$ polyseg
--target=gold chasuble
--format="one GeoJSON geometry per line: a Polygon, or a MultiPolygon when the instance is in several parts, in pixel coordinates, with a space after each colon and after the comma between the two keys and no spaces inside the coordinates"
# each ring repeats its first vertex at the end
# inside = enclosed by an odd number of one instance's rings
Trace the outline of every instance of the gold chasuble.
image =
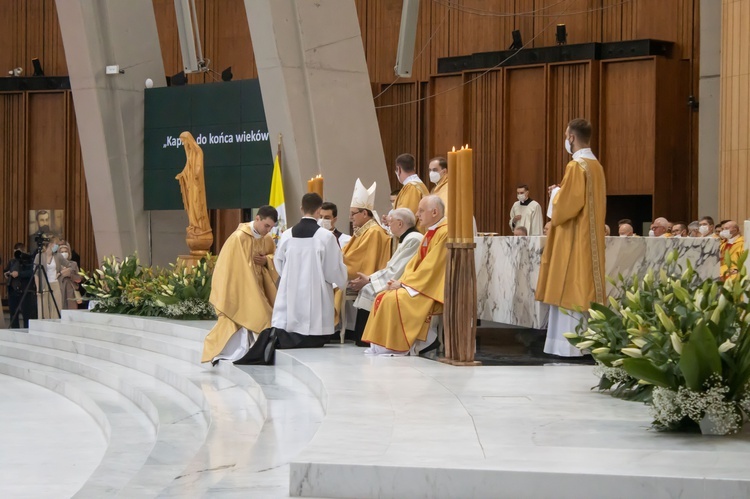
{"type": "Polygon", "coordinates": [[[439,181],[433,189],[430,194],[439,196],[443,203],[445,207],[445,213],[447,216],[448,208],[448,175],[444,175],[439,181]]]}
{"type": "Polygon", "coordinates": [[[730,243],[728,240],[722,240],[720,247],[720,253],[721,257],[720,266],[720,277],[722,281],[733,278],[734,272],[739,270],[737,264],[738,258],[744,250],[744,240],[743,236],[738,236],[736,240],[730,243]],[[727,264],[726,259],[727,251],[729,255],[729,267],[727,264]]]}
{"type": "MultiPolygon", "coordinates": [[[[407,208],[412,211],[412,213],[416,215],[419,203],[423,197],[429,195],[429,191],[423,182],[415,182],[406,183],[400,190],[394,203],[394,209],[403,208],[407,208]]],[[[424,233],[426,229],[421,227],[417,222],[417,229],[422,233],[424,233]]]]}
{"type": "Polygon", "coordinates": [[[213,275],[210,302],[215,308],[218,318],[217,323],[205,338],[202,362],[208,362],[221,353],[232,335],[242,327],[251,332],[259,333],[270,326],[273,308],[276,296],[279,276],[273,263],[274,243],[270,234],[256,239],[251,224],[241,224],[238,228],[227,240],[221,250],[213,275]],[[253,255],[266,254],[266,262],[263,267],[254,263],[253,255]]]}
{"type": "Polygon", "coordinates": [[[398,352],[408,352],[417,340],[426,341],[431,315],[442,313],[443,306],[446,259],[447,222],[443,221],[433,230],[428,231],[422,240],[420,249],[408,263],[400,281],[404,287],[394,290],[387,290],[378,294],[361,340],[398,352]],[[414,297],[407,287],[417,293],[414,297]]]}
{"type": "Polygon", "coordinates": [[[580,158],[568,163],[559,191],[553,200],[552,223],[543,253],[536,293],[536,300],[572,311],[579,307],[586,311],[592,302],[605,303],[605,245],[606,183],[602,166],[596,159],[580,158]]]}
{"type": "Polygon", "coordinates": [[[369,275],[386,267],[390,257],[391,239],[387,232],[372,218],[361,227],[355,231],[351,239],[342,250],[345,264],[347,268],[348,280],[352,280],[358,277],[357,272],[369,275]]]}

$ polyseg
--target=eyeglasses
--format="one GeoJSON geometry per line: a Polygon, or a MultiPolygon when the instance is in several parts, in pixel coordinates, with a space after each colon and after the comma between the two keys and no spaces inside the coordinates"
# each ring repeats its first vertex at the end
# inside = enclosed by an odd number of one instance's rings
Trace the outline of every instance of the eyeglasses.
{"type": "Polygon", "coordinates": [[[350,216],[354,216],[363,212],[365,210],[359,210],[355,212],[350,212],[350,216]]]}

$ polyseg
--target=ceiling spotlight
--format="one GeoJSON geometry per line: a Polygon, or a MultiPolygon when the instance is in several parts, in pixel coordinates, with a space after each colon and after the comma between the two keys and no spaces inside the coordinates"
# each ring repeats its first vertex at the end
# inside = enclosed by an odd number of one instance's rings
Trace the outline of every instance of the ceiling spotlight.
{"type": "Polygon", "coordinates": [[[221,79],[226,82],[231,81],[233,77],[233,74],[231,70],[231,66],[229,66],[229,67],[223,70],[221,74],[221,79]]]}
{"type": "Polygon", "coordinates": [[[13,69],[8,72],[9,75],[12,76],[18,77],[19,76],[23,73],[23,69],[20,67],[18,67],[13,69]]]}
{"type": "Polygon", "coordinates": [[[519,50],[523,48],[523,43],[521,34],[520,30],[516,30],[512,31],[512,40],[513,40],[511,45],[508,50],[519,50]]]}
{"type": "Polygon", "coordinates": [[[567,33],[565,24],[558,24],[556,28],[556,41],[558,45],[565,45],[567,42],[567,33]]]}
{"type": "Polygon", "coordinates": [[[33,76],[45,76],[44,73],[42,66],[38,58],[34,58],[32,59],[32,63],[34,70],[32,77],[33,76]]]}

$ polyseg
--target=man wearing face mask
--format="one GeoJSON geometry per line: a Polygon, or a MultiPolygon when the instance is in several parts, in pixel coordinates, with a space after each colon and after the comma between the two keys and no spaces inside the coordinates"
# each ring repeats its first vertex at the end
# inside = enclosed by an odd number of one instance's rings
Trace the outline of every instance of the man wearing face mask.
{"type": "Polygon", "coordinates": [[[517,187],[516,191],[518,200],[514,204],[510,212],[510,226],[512,231],[519,226],[525,227],[529,236],[539,236],[543,235],[543,220],[542,209],[539,203],[530,198],[528,185],[522,184],[517,187]]]}
{"type": "Polygon", "coordinates": [[[684,222],[676,222],[672,227],[671,231],[672,237],[678,238],[682,238],[687,237],[688,233],[687,226],[684,222]]]}
{"type": "MultiPolygon", "coordinates": [[[[392,211],[388,214],[392,237],[399,240],[397,249],[385,267],[369,275],[360,272],[358,278],[350,282],[349,287],[359,293],[353,305],[357,310],[355,334],[358,338],[362,336],[372,307],[377,294],[385,290],[389,281],[400,279],[410,259],[416,254],[423,236],[415,229],[416,219],[409,209],[402,208],[392,211]]],[[[360,346],[368,346],[360,342],[360,346]]]]}
{"type": "Polygon", "coordinates": [[[671,231],[671,224],[666,218],[662,217],[658,217],[653,221],[649,231],[649,237],[661,237],[668,238],[673,237],[671,231]]]}
{"type": "Polygon", "coordinates": [[[270,233],[278,220],[277,210],[270,206],[261,206],[253,222],[240,224],[236,231],[225,242],[217,259],[212,280],[212,287],[209,300],[215,309],[219,320],[205,338],[202,361],[215,363],[220,360],[239,361],[248,353],[262,331],[270,326],[277,290],[278,275],[273,260],[276,247],[270,233]]]}
{"type": "MultiPolygon", "coordinates": [[[[415,166],[415,158],[410,154],[400,154],[396,160],[395,173],[399,181],[403,185],[397,197],[394,205],[394,209],[403,208],[407,208],[416,213],[421,199],[429,194],[428,189],[416,173],[415,166]]],[[[417,227],[420,232],[425,232],[419,225],[417,227]]]]}
{"type": "Polygon", "coordinates": [[[320,217],[318,221],[319,226],[327,230],[331,231],[337,240],[340,248],[344,248],[351,239],[351,236],[348,235],[341,232],[336,228],[337,216],[338,212],[337,207],[333,202],[324,202],[320,210],[320,217]]]}
{"type": "Polygon", "coordinates": [[[443,202],[446,208],[446,214],[448,209],[448,169],[447,160],[442,157],[435,157],[430,162],[428,167],[429,171],[430,181],[435,185],[430,194],[439,196],[443,202]]]}
{"type": "Polygon", "coordinates": [[[744,248],[744,239],[740,232],[739,226],[735,221],[729,220],[723,224],[720,234],[721,242],[720,249],[721,259],[720,276],[722,280],[730,279],[739,273],[737,261],[744,248]]]}
{"type": "Polygon", "coordinates": [[[581,352],[567,341],[563,334],[574,331],[582,316],[575,312],[564,313],[561,309],[572,311],[578,309],[587,310],[592,302],[605,303],[605,239],[604,230],[606,214],[606,182],[603,168],[594,155],[589,146],[592,134],[591,124],[583,119],[573,119],[565,130],[565,146],[572,159],[568,164],[561,184],[551,186],[552,201],[551,220],[552,224],[543,253],[536,293],[536,299],[550,305],[550,315],[544,352],[565,357],[582,356],[581,352]]]}
{"type": "Polygon", "coordinates": [[[718,238],[718,235],[715,234],[715,223],[713,218],[709,216],[704,216],[699,221],[699,227],[698,229],[701,237],[709,237],[718,238]]]}

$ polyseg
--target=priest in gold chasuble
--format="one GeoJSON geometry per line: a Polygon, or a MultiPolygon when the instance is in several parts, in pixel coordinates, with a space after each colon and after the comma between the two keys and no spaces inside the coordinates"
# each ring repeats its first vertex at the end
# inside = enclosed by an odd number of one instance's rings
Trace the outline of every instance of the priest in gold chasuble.
{"type": "Polygon", "coordinates": [[[201,362],[224,360],[235,361],[241,359],[249,350],[257,338],[259,333],[270,326],[279,276],[275,268],[273,260],[275,245],[269,233],[278,219],[277,211],[272,206],[262,206],[253,222],[240,225],[224,244],[217,260],[212,279],[210,302],[215,308],[218,319],[216,324],[205,339],[201,362]]]}
{"type": "Polygon", "coordinates": [[[603,169],[589,147],[592,126],[586,120],[576,119],[569,123],[565,133],[566,149],[574,158],[568,163],[562,183],[558,186],[551,186],[552,208],[552,222],[543,253],[535,299],[551,305],[545,353],[569,357],[582,355],[580,351],[570,344],[562,334],[574,331],[582,315],[572,311],[579,309],[586,311],[592,302],[604,303],[606,298],[605,277],[605,241],[606,183],[603,169]],[[560,309],[568,310],[567,314],[560,309]]]}
{"type": "Polygon", "coordinates": [[[447,224],[444,215],[444,206],[439,196],[431,195],[420,200],[417,216],[427,230],[419,249],[409,262],[400,280],[390,282],[385,291],[378,294],[365,328],[362,341],[372,344],[364,353],[376,355],[416,355],[437,340],[436,331],[430,328],[431,319],[433,315],[442,313],[444,292],[446,257],[447,224]]]}

